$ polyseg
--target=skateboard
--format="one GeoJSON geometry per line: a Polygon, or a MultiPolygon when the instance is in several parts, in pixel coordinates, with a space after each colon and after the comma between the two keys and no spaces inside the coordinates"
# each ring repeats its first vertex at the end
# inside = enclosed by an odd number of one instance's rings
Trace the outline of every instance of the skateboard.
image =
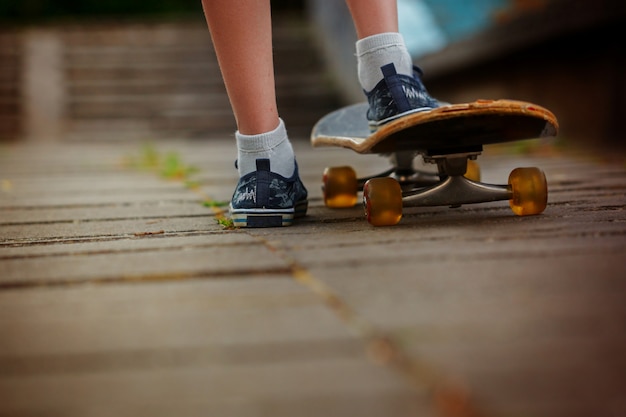
{"type": "Polygon", "coordinates": [[[346,148],[362,154],[381,154],[389,157],[391,168],[384,172],[359,179],[351,167],[334,167],[325,169],[323,177],[323,192],[326,206],[335,208],[352,207],[358,202],[358,191],[363,191],[363,202],[367,219],[370,224],[377,226],[395,225],[401,220],[403,206],[443,206],[458,207],[469,204],[508,200],[514,213],[521,216],[539,214],[546,208],[548,191],[545,174],[538,168],[518,168],[512,171],[506,185],[480,183],[480,169],[475,161],[482,152],[484,145],[550,136],[555,136],[558,131],[558,120],[549,110],[532,103],[510,100],[480,100],[469,103],[446,105],[430,111],[418,112],[399,118],[380,127],[372,133],[366,117],[368,103],[351,105],[327,114],[316,123],[311,134],[312,147],[333,146],[346,148]],[[414,160],[421,156],[425,162],[437,165],[437,172],[426,172],[414,168],[414,160]]]}

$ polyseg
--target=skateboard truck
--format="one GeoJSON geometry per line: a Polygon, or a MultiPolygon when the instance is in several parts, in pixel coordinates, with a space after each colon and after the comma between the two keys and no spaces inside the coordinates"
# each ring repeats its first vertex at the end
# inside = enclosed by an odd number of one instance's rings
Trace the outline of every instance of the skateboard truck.
{"type": "Polygon", "coordinates": [[[543,171],[537,168],[517,168],[511,172],[507,185],[487,184],[467,178],[469,162],[474,160],[481,153],[478,149],[464,152],[452,153],[426,153],[424,161],[437,164],[440,180],[435,184],[423,187],[403,190],[395,178],[376,178],[366,183],[363,189],[363,201],[368,222],[376,226],[387,226],[396,224],[401,220],[403,207],[435,206],[446,206],[457,208],[465,204],[469,204],[508,200],[511,208],[515,214],[522,216],[538,214],[544,211],[547,205],[547,182],[543,171]]]}
{"type": "Polygon", "coordinates": [[[437,164],[439,175],[442,180],[433,185],[420,189],[403,192],[403,200],[404,206],[449,206],[453,208],[457,208],[464,204],[468,204],[506,200],[510,200],[513,195],[509,186],[488,184],[466,178],[465,175],[468,169],[468,161],[476,159],[482,151],[470,151],[451,154],[431,155],[424,156],[424,162],[437,164]]]}

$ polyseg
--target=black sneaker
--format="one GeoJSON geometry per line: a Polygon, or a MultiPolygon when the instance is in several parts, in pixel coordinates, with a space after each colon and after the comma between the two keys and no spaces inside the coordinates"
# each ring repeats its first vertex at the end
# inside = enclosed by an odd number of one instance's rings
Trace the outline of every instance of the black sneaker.
{"type": "Polygon", "coordinates": [[[270,159],[256,159],[257,170],[241,177],[230,203],[230,214],[235,227],[272,227],[287,226],[292,225],[294,218],[305,216],[308,206],[307,191],[299,177],[297,162],[295,166],[295,171],[291,178],[286,178],[276,173],[270,171],[270,159]]]}
{"type": "Polygon", "coordinates": [[[382,125],[398,118],[412,113],[431,110],[439,107],[439,103],[429,95],[421,80],[422,72],[418,67],[413,67],[414,71],[413,77],[397,74],[394,64],[392,63],[381,67],[384,77],[370,92],[365,92],[370,106],[367,116],[371,129],[375,130],[382,125]]]}

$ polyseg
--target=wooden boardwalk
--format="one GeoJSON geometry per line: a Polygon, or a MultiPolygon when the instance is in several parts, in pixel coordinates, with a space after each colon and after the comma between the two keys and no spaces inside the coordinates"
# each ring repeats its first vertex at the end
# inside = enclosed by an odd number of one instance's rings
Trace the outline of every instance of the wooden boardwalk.
{"type": "Polygon", "coordinates": [[[626,415],[626,210],[626,168],[623,163],[559,154],[529,156],[492,152],[481,159],[485,181],[501,182],[515,166],[540,165],[547,173],[551,194],[545,214],[524,219],[513,216],[505,202],[459,208],[412,208],[396,228],[372,228],[364,221],[361,209],[333,210],[323,208],[319,183],[323,166],[350,163],[363,173],[386,166],[383,158],[359,156],[344,150],[311,150],[305,140],[296,142],[300,167],[312,198],[309,216],[289,229],[229,230],[218,224],[219,202],[228,201],[235,183],[233,140],[214,140],[203,142],[157,142],[152,149],[130,144],[64,142],[42,146],[22,144],[0,146],[0,416],[343,416],[477,416],[614,417],[626,415]]]}

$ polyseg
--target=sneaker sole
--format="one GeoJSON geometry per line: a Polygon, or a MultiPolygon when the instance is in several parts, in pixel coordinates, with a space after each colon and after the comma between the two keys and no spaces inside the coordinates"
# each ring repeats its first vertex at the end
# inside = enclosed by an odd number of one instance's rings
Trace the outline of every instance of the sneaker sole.
{"type": "Polygon", "coordinates": [[[414,109],[392,116],[388,118],[377,121],[369,121],[370,132],[373,133],[377,131],[380,127],[393,121],[412,114],[417,113],[430,111],[435,109],[435,107],[423,107],[414,109]]]}
{"type": "Polygon", "coordinates": [[[308,207],[308,200],[297,204],[295,208],[287,209],[256,209],[234,210],[231,208],[230,212],[231,218],[235,227],[259,228],[278,227],[291,226],[295,218],[305,217],[308,207]]]}

